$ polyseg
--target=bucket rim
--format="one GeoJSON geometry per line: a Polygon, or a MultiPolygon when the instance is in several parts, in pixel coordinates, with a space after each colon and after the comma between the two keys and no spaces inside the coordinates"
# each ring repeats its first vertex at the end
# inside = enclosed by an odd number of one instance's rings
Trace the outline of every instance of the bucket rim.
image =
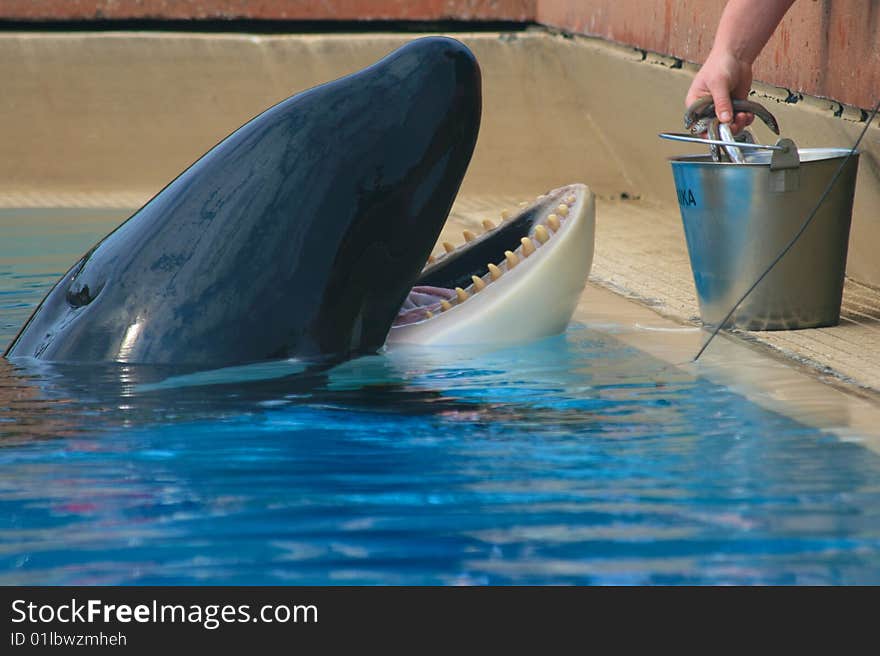
{"type": "MultiPolygon", "coordinates": [[[[767,167],[770,163],[769,153],[764,156],[758,156],[751,160],[742,163],[728,162],[717,162],[711,159],[711,155],[703,153],[698,154],[670,156],[666,158],[671,164],[703,165],[745,167],[767,167]]],[[[824,161],[828,161],[845,158],[850,154],[850,148],[808,147],[810,148],[798,148],[798,154],[801,164],[824,161]]],[[[853,153],[853,159],[859,156],[861,151],[857,149],[853,153]]]]}

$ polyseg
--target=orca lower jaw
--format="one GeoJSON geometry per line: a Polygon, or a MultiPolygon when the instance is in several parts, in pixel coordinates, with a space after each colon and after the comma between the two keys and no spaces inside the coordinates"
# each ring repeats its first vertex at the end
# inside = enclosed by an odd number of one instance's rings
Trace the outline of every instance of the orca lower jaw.
{"type": "Polygon", "coordinates": [[[445,252],[437,257],[431,257],[396,318],[385,342],[430,345],[458,344],[507,343],[535,339],[562,332],[570,320],[586,282],[592,262],[595,219],[593,195],[585,185],[573,184],[553,190],[522,206],[519,212],[510,216],[503,212],[500,226],[484,220],[485,232],[479,236],[469,231],[464,232],[465,243],[457,248],[447,243],[443,244],[445,252]]]}

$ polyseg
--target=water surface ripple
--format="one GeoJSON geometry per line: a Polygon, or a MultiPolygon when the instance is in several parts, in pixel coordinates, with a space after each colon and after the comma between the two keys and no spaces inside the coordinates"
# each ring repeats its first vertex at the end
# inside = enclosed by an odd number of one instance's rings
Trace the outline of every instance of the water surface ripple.
{"type": "MultiPolygon", "coordinates": [[[[154,383],[179,372],[129,366],[52,366],[0,361],[0,584],[405,584],[880,583],[880,457],[858,445],[845,442],[758,407],[726,389],[656,361],[603,333],[574,325],[564,336],[493,352],[400,353],[365,359],[335,370],[282,368],[259,380],[220,374],[207,385],[154,383]]],[[[54,215],[42,218],[6,212],[0,220],[0,343],[5,344],[54,280],[105,230],[100,220],[53,232],[54,215]]]]}

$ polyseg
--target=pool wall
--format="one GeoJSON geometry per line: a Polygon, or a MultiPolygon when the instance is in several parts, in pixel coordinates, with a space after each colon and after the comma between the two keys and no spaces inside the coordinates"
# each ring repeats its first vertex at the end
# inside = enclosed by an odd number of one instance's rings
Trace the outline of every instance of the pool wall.
{"type": "MultiPolygon", "coordinates": [[[[0,131],[5,157],[0,160],[0,205],[8,207],[47,206],[138,206],[225,135],[268,106],[293,93],[357,70],[417,35],[393,33],[271,35],[175,32],[58,32],[10,31],[0,33],[0,78],[6,83],[0,103],[0,131]]],[[[463,194],[527,196],[572,181],[586,181],[602,199],[640,198],[678,212],[667,158],[691,147],[663,142],[656,137],[659,131],[681,129],[681,101],[694,70],[674,59],[594,38],[563,36],[534,28],[520,31],[455,34],[475,50],[484,74],[484,118],[477,150],[462,190],[463,194]]],[[[849,277],[880,286],[880,229],[875,220],[880,199],[877,163],[879,129],[873,126],[866,140],[860,169],[848,269],[849,277]]],[[[809,97],[795,104],[783,102],[788,90],[756,85],[788,134],[802,146],[849,146],[864,124],[838,115],[835,102],[809,97]]],[[[758,126],[757,138],[770,141],[771,133],[758,126]]]]}
{"type": "MultiPolygon", "coordinates": [[[[286,21],[324,25],[328,29],[338,29],[340,22],[368,25],[377,23],[448,22],[479,24],[503,22],[532,23],[598,37],[692,62],[702,62],[709,51],[717,22],[726,0],[336,0],[315,3],[301,0],[182,0],[174,3],[163,0],[41,0],[6,0],[0,4],[0,23],[45,24],[52,21],[62,29],[74,22],[89,24],[145,21],[168,25],[170,21],[187,21],[205,26],[213,21],[215,30],[232,21],[256,21],[277,28],[286,21]]],[[[756,79],[789,89],[794,102],[801,93],[827,97],[860,108],[873,106],[880,78],[880,51],[876,47],[880,33],[880,8],[877,3],[860,0],[836,0],[832,2],[796,2],[756,63],[756,79]]]]}

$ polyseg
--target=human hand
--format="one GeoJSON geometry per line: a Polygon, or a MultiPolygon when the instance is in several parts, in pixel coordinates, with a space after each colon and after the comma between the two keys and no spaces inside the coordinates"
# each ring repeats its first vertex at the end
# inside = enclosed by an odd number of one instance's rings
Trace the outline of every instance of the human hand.
{"type": "Polygon", "coordinates": [[[712,96],[715,105],[716,115],[722,123],[730,123],[732,132],[736,134],[754,121],[754,114],[739,112],[734,115],[731,98],[746,99],[751,88],[752,80],[752,68],[751,63],[738,58],[732,53],[713,49],[695,77],[686,95],[685,105],[689,107],[695,101],[706,96],[712,96]]]}

